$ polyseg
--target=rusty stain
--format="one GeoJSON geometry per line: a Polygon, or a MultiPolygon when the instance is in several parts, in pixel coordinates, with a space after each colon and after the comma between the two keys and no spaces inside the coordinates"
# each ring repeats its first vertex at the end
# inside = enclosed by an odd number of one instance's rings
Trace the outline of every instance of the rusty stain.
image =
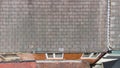
{"type": "Polygon", "coordinates": [[[76,60],[81,59],[79,58],[83,55],[82,54],[78,53],[69,53],[71,54],[67,53],[65,54],[64,55],[64,60],[76,60]]]}
{"type": "Polygon", "coordinates": [[[35,60],[46,60],[46,58],[45,54],[32,54],[35,60]]]}

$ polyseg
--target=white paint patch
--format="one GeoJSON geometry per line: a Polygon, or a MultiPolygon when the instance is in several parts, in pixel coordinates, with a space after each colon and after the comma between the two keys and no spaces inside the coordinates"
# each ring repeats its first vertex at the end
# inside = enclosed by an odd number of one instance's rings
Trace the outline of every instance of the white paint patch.
{"type": "Polygon", "coordinates": [[[112,17],[109,19],[114,20],[115,20],[115,17],[112,17]]]}
{"type": "Polygon", "coordinates": [[[120,33],[119,36],[117,37],[120,37],[120,33]]]}
{"type": "Polygon", "coordinates": [[[111,5],[116,5],[116,2],[111,2],[111,5]]]}
{"type": "Polygon", "coordinates": [[[117,11],[115,10],[111,10],[112,13],[115,13],[117,11]]]}
{"type": "Polygon", "coordinates": [[[110,24],[110,27],[115,27],[115,24],[110,24]]]}
{"type": "Polygon", "coordinates": [[[111,31],[110,34],[115,34],[115,32],[113,31],[111,31]]]}
{"type": "Polygon", "coordinates": [[[116,39],[110,38],[110,41],[114,41],[116,39]]]}
{"type": "Polygon", "coordinates": [[[59,48],[58,50],[62,52],[64,51],[64,48],[59,48]]]}

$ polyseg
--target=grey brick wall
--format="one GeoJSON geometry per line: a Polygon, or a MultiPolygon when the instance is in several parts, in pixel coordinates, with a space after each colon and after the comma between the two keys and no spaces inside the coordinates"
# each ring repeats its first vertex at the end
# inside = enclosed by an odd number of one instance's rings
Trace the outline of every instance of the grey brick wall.
{"type": "Polygon", "coordinates": [[[39,52],[64,52],[69,53],[88,52],[101,52],[106,50],[106,27],[107,5],[106,1],[102,0],[0,0],[0,52],[32,52],[30,51],[39,52]]]}

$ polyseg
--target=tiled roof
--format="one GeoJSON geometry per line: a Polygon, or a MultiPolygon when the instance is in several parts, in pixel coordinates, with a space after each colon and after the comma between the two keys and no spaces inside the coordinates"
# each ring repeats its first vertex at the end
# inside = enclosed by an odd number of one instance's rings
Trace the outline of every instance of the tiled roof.
{"type": "Polygon", "coordinates": [[[106,0],[1,0],[0,3],[0,52],[32,52],[30,51],[37,52],[62,52],[69,53],[88,52],[101,52],[106,50],[106,32],[107,4],[106,0]]]}
{"type": "Polygon", "coordinates": [[[119,5],[120,1],[118,0],[111,0],[111,17],[110,22],[111,20],[110,25],[110,42],[111,46],[113,49],[114,50],[120,50],[120,3],[119,5]]]}

